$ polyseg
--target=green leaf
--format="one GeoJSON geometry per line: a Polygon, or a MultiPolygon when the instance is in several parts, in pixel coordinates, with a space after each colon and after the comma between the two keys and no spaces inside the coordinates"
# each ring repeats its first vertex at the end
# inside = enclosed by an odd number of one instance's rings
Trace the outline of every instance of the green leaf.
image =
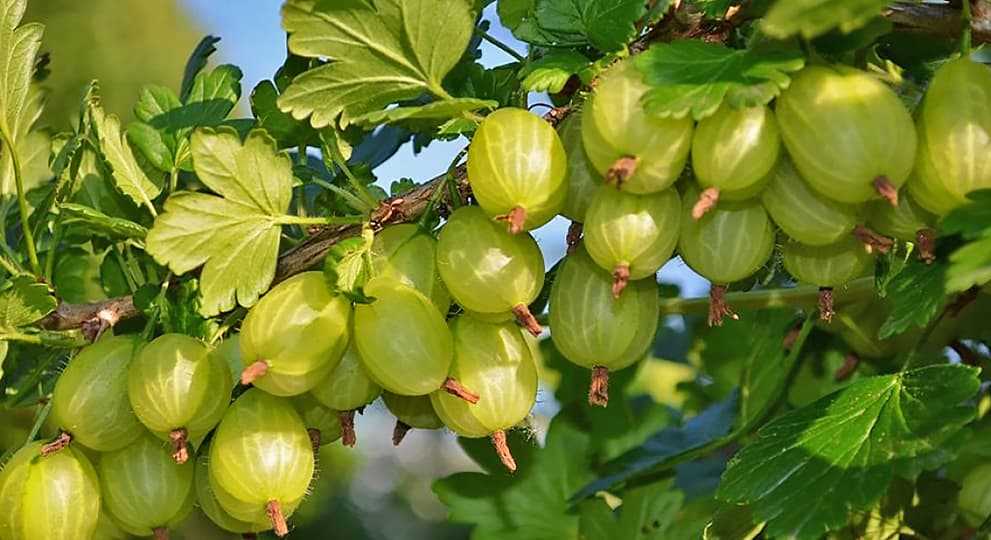
{"type": "Polygon", "coordinates": [[[36,121],[41,111],[40,100],[42,96],[33,83],[36,60],[45,26],[37,23],[30,23],[19,26],[27,4],[27,0],[0,0],[0,53],[3,68],[0,68],[0,129],[16,145],[36,121]]]}
{"type": "Polygon", "coordinates": [[[101,150],[113,172],[114,183],[118,190],[140,206],[146,207],[154,215],[156,211],[152,201],[161,193],[163,177],[150,178],[140,166],[126,138],[122,135],[120,122],[116,115],[105,113],[97,99],[92,99],[89,105],[90,113],[99,136],[101,150]]]}
{"type": "Polygon", "coordinates": [[[48,315],[57,305],[57,301],[51,294],[49,288],[46,284],[37,282],[29,276],[21,276],[11,280],[9,288],[0,293],[0,332],[10,332],[17,328],[31,324],[48,315]]]}
{"type": "Polygon", "coordinates": [[[192,136],[191,147],[196,174],[205,185],[220,196],[198,193],[180,193],[169,198],[165,205],[165,212],[157,218],[147,237],[147,252],[180,276],[204,264],[200,277],[201,313],[210,316],[232,309],[237,303],[246,307],[253,305],[270,284],[274,276],[278,253],[281,223],[289,207],[293,182],[291,162],[287,155],[277,153],[274,140],[262,131],[252,131],[243,144],[234,128],[198,129],[192,136]]]}
{"type": "Polygon", "coordinates": [[[778,0],[766,14],[761,27],[768,35],[779,38],[785,38],[798,34],[805,38],[810,39],[825,33],[834,28],[838,28],[842,32],[847,33],[859,28],[881,13],[882,8],[889,4],[889,0],[778,0]]]}
{"type": "Polygon", "coordinates": [[[891,304],[891,312],[878,332],[878,338],[883,339],[899,334],[913,327],[924,327],[939,314],[946,302],[946,293],[945,286],[947,267],[945,261],[939,260],[930,265],[914,257],[899,274],[890,279],[885,290],[885,296],[891,304]]]}
{"type": "Polygon", "coordinates": [[[501,106],[511,106],[516,103],[520,88],[520,82],[517,76],[517,64],[510,64],[489,69],[474,61],[466,61],[458,64],[449,74],[445,80],[445,87],[451,93],[459,96],[472,97],[477,99],[497,101],[501,106]]]}
{"type": "Polygon", "coordinates": [[[731,49],[722,45],[695,40],[681,40],[668,43],[657,43],[635,60],[647,83],[654,87],[644,97],[643,104],[648,113],[661,117],[684,117],[690,113],[697,121],[714,113],[724,101],[737,108],[763,105],[768,103],[790,84],[790,74],[803,68],[806,60],[798,49],[781,50],[731,49]]]}
{"type": "Polygon", "coordinates": [[[57,295],[62,301],[72,303],[86,303],[99,301],[107,298],[101,284],[100,269],[105,257],[101,254],[95,254],[88,249],[74,247],[66,250],[60,250],[53,274],[53,284],[57,295]]]}
{"type": "Polygon", "coordinates": [[[238,67],[231,65],[220,65],[210,72],[200,72],[195,78],[189,93],[184,102],[183,107],[173,110],[169,114],[178,114],[180,118],[174,122],[170,122],[173,126],[188,128],[207,126],[215,126],[224,121],[240,99],[242,72],[238,67]]]}
{"type": "Polygon", "coordinates": [[[216,44],[220,42],[222,38],[210,35],[207,35],[199,42],[191,54],[184,69],[183,79],[181,85],[180,97],[182,101],[187,101],[188,97],[192,91],[195,79],[207,64],[209,57],[217,50],[216,44]]]}
{"type": "Polygon", "coordinates": [[[143,122],[133,122],[128,125],[126,136],[129,143],[140,151],[151,164],[161,171],[171,171],[173,167],[173,150],[162,132],[143,122]]]}
{"type": "Polygon", "coordinates": [[[426,92],[442,98],[450,97],[442,87],[443,78],[457,64],[471,39],[475,21],[474,4],[466,0],[374,0],[374,9],[352,2],[343,5],[311,0],[289,0],[283,7],[283,26],[289,34],[289,50],[299,56],[331,59],[330,63],[312,69],[297,77],[278,100],[279,107],[299,119],[310,117],[312,126],[319,128],[336,124],[346,128],[357,117],[384,109],[392,103],[415,98],[426,92]]]}
{"type": "Polygon", "coordinates": [[[641,0],[531,0],[527,1],[514,1],[510,6],[502,7],[500,2],[500,16],[517,38],[535,45],[547,47],[580,47],[590,45],[603,52],[621,51],[636,35],[635,23],[646,14],[646,3],[641,0]]]}
{"type": "Polygon", "coordinates": [[[421,128],[440,124],[449,119],[463,117],[463,113],[483,109],[491,110],[498,107],[500,102],[470,98],[453,98],[455,99],[442,100],[419,106],[398,107],[363,114],[352,119],[353,123],[369,127],[385,124],[399,124],[421,128]]]}
{"type": "Polygon", "coordinates": [[[664,481],[647,486],[629,490],[623,493],[621,505],[614,511],[601,499],[592,499],[582,504],[581,526],[582,538],[588,540],[608,540],[621,538],[631,540],[661,540],[667,537],[670,529],[674,528],[675,521],[684,499],[683,493],[672,488],[673,481],[664,481]],[[593,505],[599,508],[590,509],[593,505]]]}
{"type": "Polygon", "coordinates": [[[137,118],[143,122],[152,124],[158,128],[164,128],[165,126],[155,120],[176,108],[181,107],[182,103],[171,89],[163,86],[155,85],[145,85],[140,91],[138,100],[134,108],[134,113],[137,118]]]}
{"type": "Polygon", "coordinates": [[[127,219],[109,216],[95,209],[82,205],[70,203],[63,203],[60,207],[60,212],[63,216],[63,221],[66,225],[77,224],[82,224],[91,232],[108,238],[114,241],[125,240],[144,240],[148,231],[144,226],[127,219]]]}
{"type": "Polygon", "coordinates": [[[980,286],[991,281],[991,190],[978,190],[968,195],[972,202],[954,210],[944,218],[941,224],[942,232],[946,234],[958,234],[970,242],[959,248],[950,255],[950,265],[946,273],[947,281],[946,286],[947,292],[960,292],[975,286],[980,286]]]}
{"type": "Polygon", "coordinates": [[[730,462],[722,480],[717,496],[724,501],[750,505],[756,521],[767,521],[767,536],[814,540],[831,530],[845,524],[851,511],[868,509],[881,498],[899,465],[936,449],[973,418],[976,407],[966,403],[977,391],[980,384],[977,369],[958,365],[936,365],[897,374],[862,379],[827,397],[777,418],[762,428],[755,441],[742,449],[730,462]]]}
{"type": "Polygon", "coordinates": [[[698,6],[707,17],[712,18],[722,18],[730,7],[740,4],[741,2],[737,0],[694,0],[692,3],[698,6]]]}
{"type": "Polygon", "coordinates": [[[362,288],[372,272],[371,250],[374,237],[372,228],[365,226],[360,236],[345,239],[335,244],[326,255],[324,266],[324,275],[329,287],[336,293],[363,297],[362,288]]]}
{"type": "Polygon", "coordinates": [[[542,92],[557,93],[561,91],[569,79],[587,67],[591,62],[584,56],[574,51],[563,50],[561,51],[551,51],[540,59],[527,64],[519,73],[523,88],[532,92],[542,92]]]}
{"type": "Polygon", "coordinates": [[[533,10],[535,2],[535,0],[500,0],[497,4],[497,13],[503,25],[512,30],[516,29],[533,10]]]}
{"type": "Polygon", "coordinates": [[[276,103],[279,96],[279,91],[273,82],[266,80],[259,83],[252,92],[250,98],[251,109],[258,122],[258,127],[264,129],[278,141],[280,148],[295,148],[303,144],[314,145],[318,139],[317,133],[308,123],[299,121],[279,109],[276,103]]]}
{"type": "MultiPolygon", "coordinates": [[[[15,144],[21,170],[23,184],[26,192],[42,185],[53,177],[48,160],[51,154],[52,143],[50,136],[43,131],[29,131],[18,138],[15,144]]],[[[16,194],[16,189],[13,165],[8,153],[4,152],[0,157],[0,194],[16,194]]]]}
{"type": "Polygon", "coordinates": [[[590,435],[584,432],[567,412],[562,412],[555,417],[548,431],[545,447],[535,452],[531,462],[526,466],[521,462],[521,468],[515,476],[503,475],[494,476],[481,473],[460,473],[434,482],[433,490],[449,510],[448,519],[453,522],[473,524],[472,540],[494,540],[510,538],[556,539],[563,538],[578,538],[578,517],[569,510],[568,497],[583,484],[593,478],[590,468],[589,452],[592,444],[590,435]]]}
{"type": "Polygon", "coordinates": [[[746,505],[722,505],[716,512],[704,531],[703,540],[752,540],[758,536],[764,527],[763,522],[755,525],[751,509],[746,505]]]}

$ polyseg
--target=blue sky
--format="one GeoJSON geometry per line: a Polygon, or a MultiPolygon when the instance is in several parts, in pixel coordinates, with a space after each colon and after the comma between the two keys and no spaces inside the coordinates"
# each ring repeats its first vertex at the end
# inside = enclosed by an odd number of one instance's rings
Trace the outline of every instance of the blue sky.
{"type": "MultiPolygon", "coordinates": [[[[202,31],[222,38],[217,55],[220,62],[237,64],[244,72],[243,95],[247,96],[258,82],[271,77],[285,59],[285,36],[280,25],[280,8],[283,0],[241,0],[239,9],[232,9],[232,3],[215,0],[181,0],[183,4],[196,19],[202,31]]],[[[411,146],[404,147],[391,159],[374,171],[386,187],[393,180],[407,176],[417,181],[424,181],[444,171],[466,142],[462,140],[450,142],[435,142],[415,157],[411,146]]],[[[565,248],[564,237],[568,222],[562,218],[558,218],[534,233],[544,252],[547,267],[563,256],[565,248]]],[[[680,260],[676,258],[661,271],[662,280],[679,283],[688,296],[696,296],[706,293],[708,285],[691,272],[680,260]]],[[[485,11],[484,18],[492,23],[489,33],[521,53],[526,52],[526,46],[514,38],[499,22],[493,5],[485,11]]],[[[490,66],[502,64],[512,60],[506,53],[487,43],[482,43],[482,63],[490,66]]],[[[531,103],[542,101],[539,95],[531,98],[531,103]]]]}

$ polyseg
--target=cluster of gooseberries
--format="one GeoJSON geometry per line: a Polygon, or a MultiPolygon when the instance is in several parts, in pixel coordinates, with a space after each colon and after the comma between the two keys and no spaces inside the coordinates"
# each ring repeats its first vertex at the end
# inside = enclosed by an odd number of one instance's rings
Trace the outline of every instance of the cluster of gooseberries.
{"type": "Polygon", "coordinates": [[[221,528],[244,535],[272,529],[280,536],[288,532],[286,521],[306,494],[314,474],[316,449],[338,439],[350,447],[356,443],[355,414],[380,397],[397,419],[392,441],[398,445],[408,430],[447,428],[464,437],[490,437],[506,468],[516,470],[504,433],[525,420],[536,400],[541,325],[529,308],[544,287],[545,266],[541,252],[530,232],[560,214],[573,221],[569,253],[557,269],[549,296],[550,339],[568,360],[592,370],[589,402],[606,406],[609,373],[642,359],[654,338],[659,302],[654,275],[677,252],[687,265],[712,282],[710,325],[734,314],[723,298],[727,285],[750,277],[769,261],[779,238],[784,267],[796,280],[821,287],[820,315],[831,318],[830,289],[870,272],[871,249],[884,248],[887,237],[917,243],[926,257],[935,220],[966,201],[967,192],[991,185],[991,164],[979,150],[987,150],[991,131],[991,72],[966,58],[946,63],[936,74],[915,122],[897,95],[869,74],[842,66],[812,66],[799,73],[774,105],[735,109],[726,105],[704,120],[648,117],[637,104],[648,89],[631,61],[620,62],[604,74],[584,109],[565,120],[559,130],[526,111],[509,108],[494,112],[481,123],[468,152],[468,176],[476,204],[453,210],[437,235],[415,223],[390,226],[377,233],[372,250],[373,275],[364,286],[367,303],[333,293],[321,272],[305,272],[277,284],[250,310],[239,331],[214,348],[186,335],[167,334],[143,344],[134,336],[106,336],[77,354],[59,378],[52,399],[52,413],[61,433],[52,441],[24,446],[0,473],[0,538],[91,538],[98,527],[117,527],[131,534],[161,538],[197,504],[221,528]]]}

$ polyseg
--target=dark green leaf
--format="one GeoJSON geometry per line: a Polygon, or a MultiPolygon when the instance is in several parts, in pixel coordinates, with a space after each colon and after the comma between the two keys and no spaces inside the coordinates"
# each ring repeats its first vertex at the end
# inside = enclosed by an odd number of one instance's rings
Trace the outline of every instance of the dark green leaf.
{"type": "Polygon", "coordinates": [[[712,18],[722,18],[726,13],[729,8],[735,5],[739,5],[741,2],[737,0],[693,0],[692,3],[698,6],[707,17],[712,18]]]}
{"type": "Polygon", "coordinates": [[[141,121],[147,123],[151,123],[157,118],[165,114],[174,109],[181,107],[182,103],[172,89],[157,85],[146,85],[142,89],[139,95],[138,102],[135,104],[134,111],[135,116],[141,121]]]}
{"type": "Polygon", "coordinates": [[[12,280],[7,288],[0,293],[0,331],[11,331],[19,327],[31,324],[39,320],[56,308],[57,300],[52,296],[48,286],[37,282],[29,276],[20,276],[12,280]]]}
{"type": "Polygon", "coordinates": [[[815,539],[845,523],[850,511],[868,509],[884,494],[898,464],[929,452],[951,437],[975,415],[975,407],[964,403],[973,397],[979,387],[978,370],[960,365],[936,365],[898,374],[862,379],[827,397],[777,418],[760,430],[757,439],[735,456],[728,467],[717,495],[724,501],[751,505],[756,521],[768,521],[767,532],[771,537],[785,536],[800,539],[815,539]]]}
{"type": "Polygon", "coordinates": [[[804,55],[796,49],[760,50],[753,49],[737,50],[717,44],[694,40],[682,40],[657,44],[636,58],[636,64],[645,77],[645,81],[653,87],[644,97],[644,106],[648,113],[661,117],[682,117],[690,114],[696,119],[701,119],[714,113],[724,101],[737,108],[767,104],[791,83],[789,73],[800,70],[805,64],[804,55]]]}
{"type": "Polygon", "coordinates": [[[891,22],[880,17],[876,17],[862,27],[848,33],[835,29],[815,39],[813,44],[817,52],[834,55],[867,47],[874,43],[878,38],[891,32],[894,26],[891,22]]]}
{"type": "Polygon", "coordinates": [[[63,223],[68,225],[75,224],[80,224],[94,234],[104,236],[114,241],[131,239],[136,240],[144,240],[148,230],[143,226],[127,219],[109,216],[95,209],[82,205],[70,203],[63,203],[59,208],[64,217],[63,223]]]}
{"type": "Polygon", "coordinates": [[[173,153],[165,134],[148,124],[141,122],[132,122],[127,129],[127,139],[130,144],[139,150],[152,165],[161,171],[171,171],[173,167],[173,153]]]}
{"type": "Polygon", "coordinates": [[[390,186],[390,196],[395,197],[400,196],[408,192],[417,187],[417,184],[412,179],[404,177],[396,181],[393,181],[390,186]]]}
{"type": "Polygon", "coordinates": [[[683,502],[684,496],[680,491],[673,489],[671,481],[664,481],[623,492],[621,505],[614,511],[601,499],[592,499],[582,504],[581,527],[582,538],[588,540],[608,540],[621,538],[631,540],[661,540],[666,538],[676,519],[683,502]]]}
{"type": "Polygon", "coordinates": [[[611,52],[623,49],[636,35],[635,23],[646,14],[646,3],[641,0],[586,0],[582,1],[562,0],[534,0],[530,2],[514,2],[512,6],[500,11],[501,15],[510,20],[507,24],[518,39],[537,45],[551,47],[578,47],[590,45],[603,52],[611,52]]]}
{"type": "Polygon", "coordinates": [[[278,141],[280,148],[293,148],[303,145],[315,145],[317,134],[309,124],[295,119],[290,115],[279,110],[276,104],[279,92],[274,83],[266,80],[259,83],[252,92],[250,97],[251,109],[258,122],[258,126],[264,129],[278,141]]]}
{"type": "Polygon", "coordinates": [[[186,101],[179,107],[171,109],[147,121],[154,127],[174,132],[196,128],[217,126],[224,121],[236,105],[241,96],[241,87],[240,82],[243,75],[240,69],[232,65],[222,65],[209,72],[203,71],[198,74],[186,101]]]}
{"type": "Polygon", "coordinates": [[[522,80],[522,88],[532,92],[543,92],[556,93],[560,92],[571,77],[577,74],[591,63],[586,57],[574,51],[568,50],[554,51],[550,52],[538,60],[529,63],[519,72],[519,76],[522,80]]]}
{"type": "Polygon", "coordinates": [[[779,38],[784,38],[799,34],[808,39],[818,36],[834,28],[846,33],[859,28],[880,14],[882,9],[888,4],[889,0],[778,0],[767,13],[762,24],[762,29],[770,35],[779,38]]]}
{"type": "Polygon", "coordinates": [[[980,286],[991,281],[991,190],[974,191],[967,196],[973,201],[954,210],[944,218],[941,224],[942,231],[946,234],[958,234],[970,242],[959,248],[950,255],[950,266],[947,272],[946,292],[960,292],[975,286],[980,286]]]}
{"type": "Polygon", "coordinates": [[[209,57],[217,50],[216,44],[220,42],[222,38],[210,35],[207,35],[200,41],[191,54],[184,69],[183,79],[181,84],[180,99],[186,102],[192,90],[196,78],[207,64],[209,57]]]}
{"type": "Polygon", "coordinates": [[[450,92],[456,95],[484,100],[496,101],[502,106],[515,106],[521,83],[517,77],[518,64],[510,64],[489,69],[472,60],[459,63],[449,74],[445,79],[444,86],[450,92]]]}
{"type": "Polygon", "coordinates": [[[890,280],[885,290],[885,296],[891,304],[891,313],[878,332],[878,338],[884,339],[901,333],[913,327],[924,327],[939,314],[946,302],[946,290],[945,286],[947,266],[943,260],[930,264],[914,259],[905,266],[904,270],[890,280]]]}
{"type": "Polygon", "coordinates": [[[104,256],[79,248],[71,248],[60,252],[54,269],[53,284],[57,295],[62,301],[72,303],[84,303],[95,302],[107,298],[100,282],[100,269],[104,256]]]}
{"type": "Polygon", "coordinates": [[[763,523],[755,525],[750,507],[743,505],[733,505],[727,504],[719,507],[712,520],[705,528],[703,540],[754,540],[764,527],[763,523]]]}

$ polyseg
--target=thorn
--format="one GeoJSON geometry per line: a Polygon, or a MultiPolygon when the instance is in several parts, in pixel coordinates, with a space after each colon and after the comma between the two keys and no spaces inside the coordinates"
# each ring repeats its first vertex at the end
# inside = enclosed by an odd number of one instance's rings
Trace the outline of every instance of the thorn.
{"type": "Polygon", "coordinates": [[[691,215],[694,220],[698,220],[715,207],[719,200],[720,194],[720,189],[713,187],[711,187],[704,190],[699,196],[698,200],[693,207],[691,215]]]}
{"type": "Polygon", "coordinates": [[[179,428],[169,432],[169,438],[172,444],[172,457],[177,464],[183,464],[188,461],[189,455],[187,444],[188,432],[185,428],[179,428]]]}
{"type": "Polygon", "coordinates": [[[889,252],[894,245],[894,241],[890,238],[879,234],[864,225],[857,225],[853,232],[854,236],[863,243],[867,253],[872,254],[876,251],[883,254],[889,252]]]}
{"type": "Polygon", "coordinates": [[[448,393],[465,401],[471,404],[476,404],[480,399],[478,395],[466,388],[454,378],[448,377],[443,384],[441,388],[448,393]]]}
{"type": "Polygon", "coordinates": [[[833,289],[832,287],[823,287],[819,288],[818,306],[821,320],[827,323],[831,322],[833,317],[835,314],[834,308],[833,289]]]}
{"type": "Polygon", "coordinates": [[[588,401],[590,405],[604,407],[608,406],[608,390],[609,372],[608,368],[601,366],[595,366],[592,370],[591,380],[589,388],[588,401]]]}
{"type": "Polygon", "coordinates": [[[495,220],[508,222],[509,232],[514,235],[525,231],[524,227],[526,220],[527,214],[525,209],[521,207],[514,207],[509,213],[501,216],[497,216],[495,220]]]}
{"type": "Polygon", "coordinates": [[[539,337],[543,330],[542,327],[526,305],[524,304],[519,304],[512,309],[517,322],[531,333],[535,337],[539,337]]]}
{"type": "Polygon", "coordinates": [[[708,320],[709,327],[718,326],[722,326],[724,317],[728,317],[734,320],[739,320],[739,316],[732,310],[725,300],[725,296],[727,288],[723,285],[713,285],[710,289],[710,298],[708,320]]]}
{"type": "Polygon", "coordinates": [[[844,363],[834,372],[834,380],[837,382],[841,382],[850,378],[856,370],[860,362],[860,357],[851,351],[844,356],[844,363]]]}
{"type": "Polygon", "coordinates": [[[69,446],[72,440],[72,436],[68,433],[61,430],[57,437],[50,442],[42,446],[40,452],[42,457],[47,457],[69,446]]]}
{"type": "Polygon", "coordinates": [[[920,259],[927,264],[932,264],[935,260],[935,253],[936,231],[930,228],[924,228],[916,231],[916,245],[918,249],[918,254],[920,259]]]}
{"type": "Polygon", "coordinates": [[[515,473],[517,470],[517,465],[510,451],[507,440],[505,431],[500,430],[495,432],[491,435],[491,439],[496,452],[504,466],[508,469],[510,473],[515,473]]]}
{"type": "Polygon", "coordinates": [[[282,513],[279,502],[275,500],[269,500],[266,505],[266,513],[273,527],[275,534],[279,537],[285,537],[288,533],[288,527],[284,516],[282,513]]]}
{"type": "Polygon", "coordinates": [[[573,253],[581,241],[583,233],[583,223],[572,221],[567,232],[566,239],[567,249],[567,253],[573,253]]]}
{"type": "Polygon", "coordinates": [[[246,367],[244,369],[241,374],[240,379],[242,385],[249,385],[259,378],[264,376],[267,372],[269,365],[264,361],[260,360],[254,362],[246,367]]]}
{"type": "Polygon", "coordinates": [[[392,441],[394,446],[398,446],[402,442],[406,435],[412,428],[407,424],[397,419],[393,432],[392,441]]]}
{"type": "Polygon", "coordinates": [[[887,176],[881,175],[875,178],[873,185],[876,191],[882,198],[886,200],[894,207],[898,207],[899,201],[898,188],[891,183],[887,176]]]}
{"type": "Polygon", "coordinates": [[[614,299],[618,300],[622,292],[628,284],[630,276],[629,266],[625,265],[620,265],[615,268],[612,274],[613,278],[612,293],[614,299]]]}
{"type": "Polygon", "coordinates": [[[640,162],[640,158],[633,156],[627,155],[620,158],[614,162],[607,172],[605,178],[605,182],[610,185],[614,185],[618,190],[631,177],[635,174],[640,162]]]}
{"type": "Polygon", "coordinates": [[[309,438],[315,455],[319,453],[319,448],[322,443],[322,434],[320,430],[316,428],[307,428],[307,433],[309,438]]]}
{"type": "Polygon", "coordinates": [[[342,411],[338,413],[338,417],[341,428],[342,445],[354,448],[356,442],[356,435],[354,421],[355,410],[350,410],[348,411],[342,411]]]}

